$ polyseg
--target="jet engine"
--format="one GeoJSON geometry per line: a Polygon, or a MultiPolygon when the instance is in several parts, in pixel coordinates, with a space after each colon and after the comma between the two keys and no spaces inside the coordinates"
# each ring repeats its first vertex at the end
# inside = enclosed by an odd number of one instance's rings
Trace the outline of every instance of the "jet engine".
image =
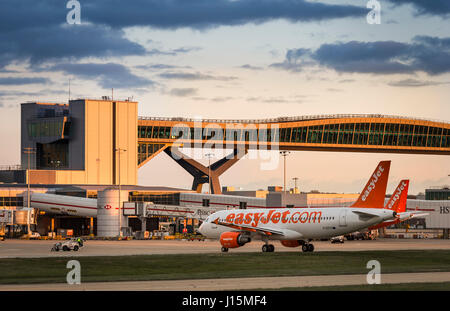
{"type": "Polygon", "coordinates": [[[281,244],[286,247],[298,247],[304,244],[303,241],[297,240],[281,240],[281,244]]]}
{"type": "Polygon", "coordinates": [[[221,245],[225,248],[235,248],[240,247],[251,241],[251,239],[249,236],[245,235],[240,232],[223,232],[220,237],[220,241],[221,245]]]}

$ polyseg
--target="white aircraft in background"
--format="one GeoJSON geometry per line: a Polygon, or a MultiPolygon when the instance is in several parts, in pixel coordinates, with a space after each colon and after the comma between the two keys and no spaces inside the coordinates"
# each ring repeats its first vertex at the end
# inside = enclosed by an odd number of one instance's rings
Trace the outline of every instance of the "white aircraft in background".
{"type": "Polygon", "coordinates": [[[288,247],[297,247],[301,245],[303,252],[312,252],[315,248],[309,241],[316,239],[328,238],[353,232],[376,225],[385,221],[396,219],[397,212],[384,208],[384,202],[391,161],[382,161],[377,166],[355,204],[348,208],[338,207],[314,208],[272,208],[241,210],[223,210],[212,214],[203,222],[198,231],[208,238],[219,239],[222,246],[222,252],[227,252],[229,248],[235,248],[243,246],[253,239],[262,239],[265,243],[262,247],[262,252],[274,252],[274,247],[268,240],[280,240],[282,245],[288,247]]]}

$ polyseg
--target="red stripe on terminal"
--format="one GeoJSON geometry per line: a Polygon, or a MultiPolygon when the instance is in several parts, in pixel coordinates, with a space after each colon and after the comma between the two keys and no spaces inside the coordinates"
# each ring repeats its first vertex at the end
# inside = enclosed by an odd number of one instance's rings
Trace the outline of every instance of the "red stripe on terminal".
{"type": "Polygon", "coordinates": [[[53,205],[57,205],[69,207],[75,207],[82,208],[93,209],[97,210],[97,208],[82,206],[76,205],[64,204],[60,203],[46,202],[40,201],[30,200],[31,203],[48,204],[53,205]]]}
{"type": "Polygon", "coordinates": [[[435,209],[419,209],[407,208],[407,210],[414,211],[435,211],[435,209]]]}
{"type": "Polygon", "coordinates": [[[177,212],[195,213],[194,211],[180,210],[174,210],[162,209],[150,208],[146,208],[150,210],[161,211],[177,212]]]}
{"type": "MultiPolygon", "coordinates": [[[[235,206],[239,206],[238,204],[228,203],[211,202],[208,204],[213,205],[226,205],[235,206]]],[[[197,203],[201,204],[204,202],[200,201],[196,201],[184,200],[180,200],[180,202],[191,203],[197,203]]],[[[265,208],[267,207],[265,206],[259,206],[247,205],[247,207],[265,208]]]]}

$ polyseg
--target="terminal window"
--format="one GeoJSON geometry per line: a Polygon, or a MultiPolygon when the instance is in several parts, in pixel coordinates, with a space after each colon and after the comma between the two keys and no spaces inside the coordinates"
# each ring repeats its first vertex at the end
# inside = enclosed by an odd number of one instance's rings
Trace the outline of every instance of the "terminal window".
{"type": "Polygon", "coordinates": [[[22,207],[23,205],[23,197],[0,197],[0,206],[5,207],[22,207]]]}

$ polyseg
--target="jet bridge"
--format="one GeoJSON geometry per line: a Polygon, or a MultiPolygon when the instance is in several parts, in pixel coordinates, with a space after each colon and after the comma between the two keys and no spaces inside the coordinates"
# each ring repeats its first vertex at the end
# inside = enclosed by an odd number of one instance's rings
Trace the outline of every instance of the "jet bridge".
{"type": "Polygon", "coordinates": [[[209,215],[225,208],[213,207],[183,206],[165,205],[156,204],[145,202],[125,202],[123,207],[125,216],[152,217],[180,217],[197,219],[202,221],[206,219],[209,215]]]}
{"type": "MultiPolygon", "coordinates": [[[[190,218],[204,221],[210,214],[226,208],[220,207],[182,206],[154,204],[150,202],[125,202],[119,199],[117,190],[112,189],[108,189],[101,192],[98,199],[83,198],[51,194],[35,193],[31,193],[30,198],[30,207],[45,211],[52,214],[70,216],[97,218],[97,235],[104,237],[113,237],[130,230],[126,218],[131,216],[138,217],[144,227],[148,217],[163,217],[190,218]],[[121,208],[121,216],[119,219],[119,201],[122,201],[121,208]]],[[[122,198],[128,198],[123,192],[122,198]]],[[[24,202],[26,202],[26,195],[24,195],[24,202]]]]}

